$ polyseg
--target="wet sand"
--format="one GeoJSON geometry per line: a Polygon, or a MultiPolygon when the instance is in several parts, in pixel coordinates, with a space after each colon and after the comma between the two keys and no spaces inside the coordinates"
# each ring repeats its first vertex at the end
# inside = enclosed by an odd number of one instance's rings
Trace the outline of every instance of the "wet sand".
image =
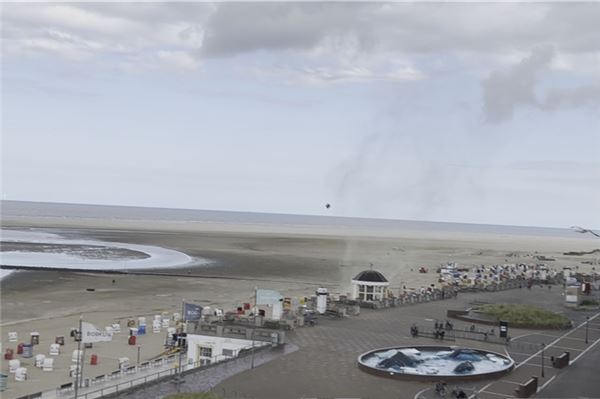
{"type": "MultiPolygon", "coordinates": [[[[2,348],[17,346],[7,342],[7,331],[18,331],[21,342],[32,330],[42,333],[41,354],[46,352],[55,335],[68,335],[70,328],[76,326],[80,315],[99,326],[104,326],[115,320],[179,311],[183,299],[206,306],[231,309],[243,302],[251,302],[255,287],[279,290],[286,295],[295,297],[312,295],[318,287],[325,286],[333,293],[348,293],[352,276],[371,266],[387,275],[393,290],[406,286],[415,288],[437,282],[435,270],[440,264],[452,261],[466,265],[516,263],[537,263],[535,256],[543,255],[557,260],[547,265],[558,268],[578,265],[581,270],[589,270],[593,266],[581,264],[583,260],[594,260],[598,255],[563,256],[566,251],[590,251],[600,246],[597,239],[575,236],[571,238],[553,237],[512,236],[489,233],[484,234],[420,231],[398,231],[387,229],[335,228],[308,226],[246,225],[126,221],[122,220],[101,221],[96,219],[6,218],[2,221],[3,228],[37,228],[48,232],[108,241],[152,245],[178,250],[192,256],[213,260],[211,264],[184,268],[156,269],[152,271],[177,274],[173,276],[116,275],[60,271],[40,271],[16,272],[1,281],[1,302],[2,348]],[[420,266],[429,267],[430,274],[417,273],[420,266]],[[95,288],[92,293],[85,288],[95,288]]],[[[16,386],[13,375],[9,377],[10,392],[5,393],[8,398],[52,388],[69,380],[65,369],[70,362],[65,360],[53,373],[43,373],[29,367],[31,378],[27,383],[16,386]]],[[[135,359],[134,348],[121,342],[117,345],[103,344],[97,348],[101,359],[115,359],[124,353],[135,359]]],[[[142,360],[155,356],[162,351],[163,334],[139,338],[143,347],[142,360]]],[[[90,372],[94,375],[111,371],[116,367],[112,360],[107,364],[90,372]]],[[[2,369],[6,371],[8,364],[2,359],[2,369]]]]}

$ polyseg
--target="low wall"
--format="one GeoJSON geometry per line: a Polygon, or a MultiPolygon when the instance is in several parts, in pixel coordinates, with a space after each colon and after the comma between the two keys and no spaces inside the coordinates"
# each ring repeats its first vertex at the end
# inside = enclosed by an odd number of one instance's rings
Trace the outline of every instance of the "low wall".
{"type": "MultiPolygon", "coordinates": [[[[453,349],[448,346],[408,346],[406,347],[393,347],[374,349],[359,356],[358,361],[358,367],[363,371],[373,375],[401,380],[410,381],[429,382],[442,380],[456,382],[462,382],[475,381],[487,379],[496,379],[510,373],[514,367],[514,361],[508,368],[492,372],[478,374],[464,375],[446,375],[424,374],[415,374],[392,372],[385,370],[379,369],[363,364],[361,359],[375,352],[396,349],[403,349],[414,348],[418,350],[423,349],[435,351],[447,351],[453,349]]],[[[473,349],[478,352],[495,355],[502,358],[506,358],[506,356],[495,352],[473,349]]]]}
{"type": "MultiPolygon", "coordinates": [[[[482,319],[468,316],[470,315],[470,309],[466,310],[447,310],[447,317],[450,318],[456,319],[470,323],[474,323],[487,325],[498,326],[500,321],[488,320],[482,319]]],[[[537,330],[564,330],[572,328],[572,323],[567,324],[569,325],[557,326],[538,326],[525,323],[518,323],[510,322],[509,325],[512,328],[526,329],[537,330]]]]}

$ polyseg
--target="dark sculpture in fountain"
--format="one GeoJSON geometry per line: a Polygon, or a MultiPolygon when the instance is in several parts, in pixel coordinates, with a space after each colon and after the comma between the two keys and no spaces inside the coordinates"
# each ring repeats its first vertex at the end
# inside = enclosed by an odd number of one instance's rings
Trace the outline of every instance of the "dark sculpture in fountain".
{"type": "Polygon", "coordinates": [[[397,352],[396,354],[378,363],[377,366],[379,368],[405,367],[415,367],[418,361],[406,355],[401,352],[397,352]]]}

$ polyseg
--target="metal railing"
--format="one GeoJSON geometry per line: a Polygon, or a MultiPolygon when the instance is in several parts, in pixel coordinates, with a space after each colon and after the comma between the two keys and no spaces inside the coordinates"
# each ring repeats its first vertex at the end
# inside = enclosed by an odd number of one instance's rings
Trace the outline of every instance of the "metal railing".
{"type": "MultiPolygon", "coordinates": [[[[83,379],[83,388],[88,388],[94,385],[107,382],[113,379],[118,379],[128,375],[147,370],[154,367],[164,367],[165,365],[172,364],[171,368],[153,373],[126,381],[103,387],[93,391],[79,394],[77,398],[88,399],[100,398],[107,395],[121,392],[150,382],[159,380],[169,376],[173,376],[197,369],[204,369],[249,355],[249,354],[232,357],[221,355],[217,355],[209,358],[207,357],[192,363],[182,363],[180,369],[175,355],[146,362],[120,370],[90,379],[83,379]]],[[[56,388],[56,396],[67,399],[74,398],[73,392],[73,384],[63,384],[70,386],[66,389],[56,388]]],[[[256,351],[262,348],[255,347],[256,351]]]]}

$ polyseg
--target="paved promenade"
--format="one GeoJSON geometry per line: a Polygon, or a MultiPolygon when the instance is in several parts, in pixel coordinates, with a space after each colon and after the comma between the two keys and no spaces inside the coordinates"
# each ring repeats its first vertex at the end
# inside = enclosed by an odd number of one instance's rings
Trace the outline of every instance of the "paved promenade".
{"type": "MultiPolygon", "coordinates": [[[[423,326],[432,326],[435,319],[445,320],[446,309],[464,309],[474,302],[515,303],[528,303],[542,306],[566,313],[577,325],[584,321],[586,315],[594,317],[594,312],[570,311],[563,306],[564,298],[558,289],[552,290],[535,286],[531,291],[526,289],[489,293],[470,293],[460,294],[457,299],[424,303],[375,311],[363,309],[360,316],[338,320],[320,319],[318,326],[298,329],[289,335],[290,341],[299,346],[299,351],[279,358],[258,368],[236,375],[217,386],[217,392],[236,392],[238,397],[259,399],[281,398],[353,398],[392,399],[420,397],[425,398],[432,397],[433,384],[396,380],[378,377],[365,373],[358,369],[356,362],[358,355],[374,348],[398,345],[430,345],[440,342],[427,338],[414,338],[408,333],[413,322],[423,326]]],[[[574,360],[600,338],[600,329],[588,330],[590,344],[586,345],[583,339],[584,329],[545,331],[519,330],[509,327],[509,334],[517,339],[509,348],[502,345],[457,339],[453,344],[501,352],[508,351],[518,364],[516,370],[498,382],[484,381],[477,384],[461,384],[471,392],[479,392],[481,398],[502,398],[513,394],[517,384],[525,381],[533,375],[540,375],[541,367],[541,342],[547,343],[548,348],[545,352],[545,378],[540,380],[540,384],[546,384],[557,373],[551,367],[550,358],[568,350],[574,360]]],[[[464,328],[464,323],[456,322],[454,328],[464,328]]],[[[600,322],[597,316],[592,322],[600,322]]]]}

